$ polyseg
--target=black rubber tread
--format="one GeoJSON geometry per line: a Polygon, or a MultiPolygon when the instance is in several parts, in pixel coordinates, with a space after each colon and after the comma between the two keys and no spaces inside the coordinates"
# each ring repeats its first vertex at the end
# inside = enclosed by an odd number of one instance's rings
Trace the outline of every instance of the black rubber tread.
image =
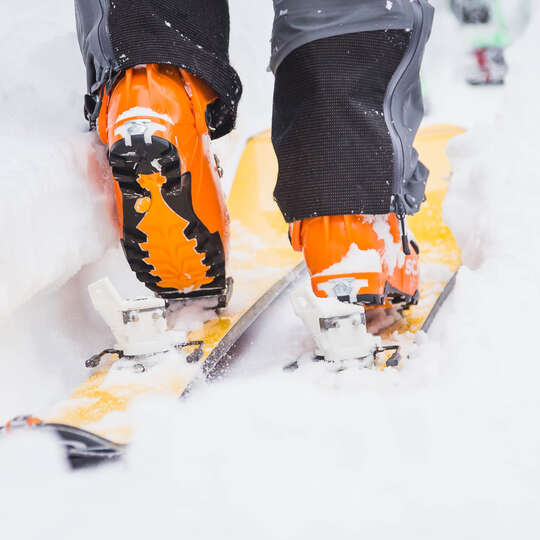
{"type": "Polygon", "coordinates": [[[144,135],[132,135],[130,147],[122,138],[110,148],[109,159],[114,178],[118,182],[122,195],[123,223],[123,236],[121,243],[129,265],[139,279],[152,291],[165,298],[187,298],[201,296],[200,291],[208,289],[208,294],[220,295],[226,286],[225,265],[225,253],[219,233],[210,233],[206,227],[194,212],[191,193],[191,172],[181,173],[181,165],[177,149],[173,144],[163,138],[152,136],[150,145],[145,143],[144,135]],[[135,210],[135,203],[141,197],[151,197],[150,193],[139,184],[138,177],[142,174],[150,174],[159,172],[167,179],[161,189],[163,199],[172,210],[188,222],[183,232],[188,239],[196,239],[197,243],[196,252],[206,255],[202,262],[209,267],[206,275],[214,277],[213,281],[190,293],[186,293],[170,288],[165,288],[158,285],[160,278],[149,273],[155,269],[144,261],[150,254],[139,246],[147,240],[147,235],[137,228],[144,215],[135,210]]]}

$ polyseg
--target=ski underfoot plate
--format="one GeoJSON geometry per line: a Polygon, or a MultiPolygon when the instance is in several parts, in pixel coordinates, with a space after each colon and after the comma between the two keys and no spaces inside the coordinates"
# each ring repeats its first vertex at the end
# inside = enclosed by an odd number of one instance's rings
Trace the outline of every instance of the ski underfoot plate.
{"type": "MultiPolygon", "coordinates": [[[[133,401],[143,394],[182,395],[201,374],[213,374],[230,348],[257,317],[303,270],[302,256],[292,251],[287,238],[287,227],[272,197],[277,170],[277,164],[270,141],[270,132],[265,132],[249,140],[242,156],[228,201],[231,218],[231,257],[228,274],[234,278],[234,291],[228,307],[219,313],[209,312],[209,319],[201,330],[188,334],[189,341],[203,340],[204,354],[199,362],[179,371],[167,368],[167,362],[144,373],[123,372],[113,367],[118,363],[111,358],[101,366],[67,398],[42,416],[42,423],[21,419],[18,423],[56,432],[65,446],[72,465],[82,466],[115,459],[121,456],[133,435],[128,410],[133,401]]],[[[415,145],[423,162],[431,171],[425,203],[420,213],[409,219],[409,224],[421,249],[421,272],[422,278],[420,302],[405,312],[403,319],[384,332],[384,342],[391,342],[396,336],[411,335],[428,328],[439,307],[451,290],[461,259],[460,251],[442,216],[442,203],[447,190],[450,167],[445,151],[447,140],[465,130],[455,126],[441,125],[420,130],[415,145]]]]}

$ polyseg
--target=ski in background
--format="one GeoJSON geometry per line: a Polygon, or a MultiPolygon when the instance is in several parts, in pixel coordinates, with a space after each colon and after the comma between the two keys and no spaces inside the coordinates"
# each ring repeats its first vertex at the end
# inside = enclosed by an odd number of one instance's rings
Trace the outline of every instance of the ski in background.
{"type": "Polygon", "coordinates": [[[518,0],[502,3],[498,0],[450,0],[450,8],[462,25],[463,30],[471,44],[465,68],[465,80],[472,85],[503,85],[509,68],[505,58],[505,50],[513,41],[516,35],[520,33],[526,23],[529,6],[529,0],[518,0]]]}

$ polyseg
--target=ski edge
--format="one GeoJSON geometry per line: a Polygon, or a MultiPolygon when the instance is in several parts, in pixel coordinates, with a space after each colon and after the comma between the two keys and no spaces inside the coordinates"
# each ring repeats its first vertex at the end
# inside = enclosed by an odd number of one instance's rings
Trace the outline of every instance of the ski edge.
{"type": "Polygon", "coordinates": [[[453,274],[449,281],[446,284],[443,290],[433,305],[420,330],[427,333],[431,327],[438,313],[453,290],[456,284],[456,282],[460,267],[453,274]]]}

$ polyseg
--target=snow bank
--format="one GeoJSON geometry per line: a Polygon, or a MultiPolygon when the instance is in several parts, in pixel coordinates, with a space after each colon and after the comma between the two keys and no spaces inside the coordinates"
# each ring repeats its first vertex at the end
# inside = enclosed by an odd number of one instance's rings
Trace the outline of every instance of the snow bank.
{"type": "Polygon", "coordinates": [[[2,149],[2,196],[0,200],[0,230],[4,231],[2,237],[3,263],[0,267],[0,318],[5,318],[8,313],[46,287],[62,284],[85,264],[99,259],[115,240],[110,201],[110,183],[103,168],[103,150],[93,144],[94,136],[89,134],[82,115],[82,96],[85,91],[85,76],[74,32],[74,17],[72,5],[64,0],[50,0],[35,6],[8,1],[0,4],[0,19],[3,23],[0,38],[0,67],[3,77],[0,87],[0,145],[2,149]]]}
{"type": "Polygon", "coordinates": [[[511,68],[501,108],[494,121],[483,127],[478,127],[451,142],[448,152],[455,170],[446,202],[445,216],[463,250],[465,263],[475,269],[484,264],[500,264],[512,263],[522,268],[538,265],[540,244],[536,234],[539,229],[538,212],[540,201],[540,175],[536,159],[538,124],[540,120],[540,104],[533,90],[538,87],[538,71],[534,68],[535,56],[534,52],[537,47],[537,25],[540,21],[537,15],[527,34],[508,55],[511,68]]]}
{"type": "MultiPolygon", "coordinates": [[[[310,538],[430,539],[538,537],[540,431],[536,427],[540,413],[540,367],[536,351],[539,245],[536,220],[540,185],[533,163],[534,125],[539,113],[530,97],[540,81],[535,65],[537,15],[526,38],[509,57],[512,67],[501,114],[489,128],[475,128],[451,145],[454,174],[445,213],[464,249],[465,265],[453,294],[429,336],[423,338],[417,354],[398,371],[351,370],[336,376],[319,363],[290,375],[280,369],[312,345],[285,298],[255,325],[244,343],[241,360],[221,384],[201,385],[188,400],[143,400],[129,412],[141,429],[126,463],[76,474],[66,473],[49,439],[18,437],[0,445],[0,521],[8,536],[19,539],[120,537],[125,538],[310,538]]],[[[108,335],[86,301],[85,285],[105,272],[122,276],[121,293],[126,295],[129,274],[118,251],[110,251],[98,265],[87,267],[55,296],[44,292],[31,306],[19,310],[1,332],[0,414],[31,412],[68,389],[84,374],[79,361],[108,335]]],[[[258,28],[268,4],[236,0],[232,4],[237,66],[245,71],[266,58],[268,34],[258,28]]],[[[445,122],[457,121],[465,94],[467,107],[487,94],[464,88],[454,81],[445,88],[435,89],[433,103],[440,103],[438,91],[444,92],[445,122]]],[[[53,38],[68,3],[48,2],[58,8],[45,33],[53,38]]],[[[21,11],[22,19],[41,15],[41,5],[21,11]]],[[[2,81],[2,91],[18,106],[13,86],[2,81]]],[[[11,23],[20,14],[1,6],[0,15],[11,23]]],[[[248,114],[258,115],[257,98],[252,94],[248,114]]],[[[76,260],[63,252],[63,265],[76,260]]],[[[264,83],[247,78],[246,87],[264,83]]]]}

